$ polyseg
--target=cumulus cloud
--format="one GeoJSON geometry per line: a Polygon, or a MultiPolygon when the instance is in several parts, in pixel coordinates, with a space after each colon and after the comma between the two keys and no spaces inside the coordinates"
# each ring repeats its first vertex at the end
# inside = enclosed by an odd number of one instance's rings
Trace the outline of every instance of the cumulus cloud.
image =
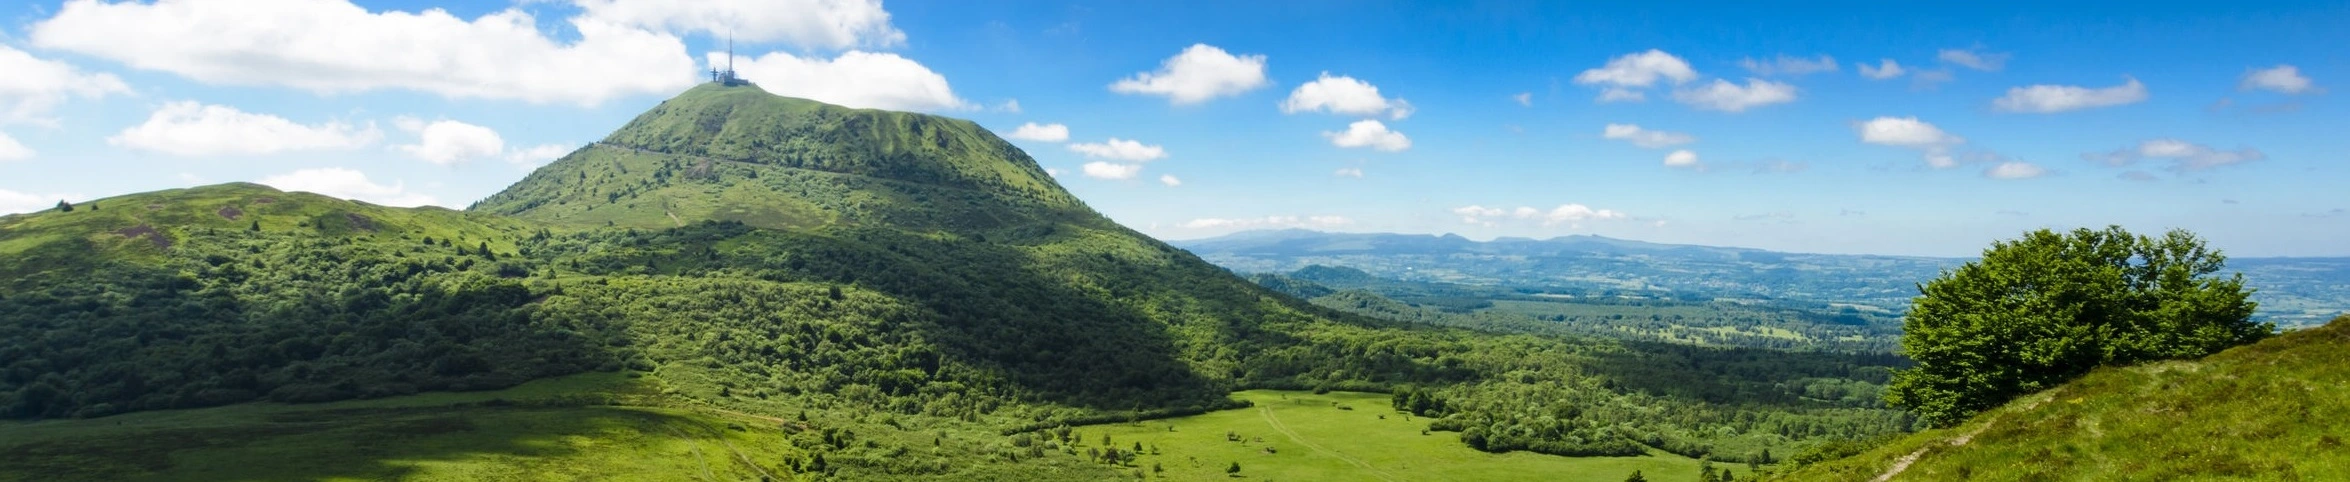
{"type": "Polygon", "coordinates": [[[333,197],[362,201],[386,206],[409,207],[439,204],[434,197],[408,191],[403,183],[397,182],[390,185],[379,184],[371,180],[363,172],[342,168],[300,169],[293,172],[263,178],[256,182],[282,190],[309,192],[333,197]]]}
{"type": "Polygon", "coordinates": [[[1064,142],[1068,140],[1069,134],[1067,126],[1058,123],[1041,125],[1036,123],[1025,123],[1014,130],[1008,137],[1015,139],[1044,142],[1064,142]]]}
{"type": "Polygon", "coordinates": [[[1300,85],[1279,105],[1282,112],[1291,114],[1303,112],[1324,112],[1336,114],[1362,116],[1386,116],[1392,119],[1402,119],[1414,112],[1409,103],[1399,98],[1391,99],[1383,96],[1375,85],[1347,76],[1333,76],[1324,71],[1317,80],[1300,85]]]}
{"type": "Polygon", "coordinates": [[[1828,55],[1821,55],[1816,58],[1806,58],[1794,57],[1783,54],[1771,59],[1763,60],[1747,58],[1740,62],[1740,66],[1755,74],[1763,76],[1784,75],[1801,75],[1813,73],[1838,71],[1839,67],[1836,61],[1828,55]]]}
{"type": "Polygon", "coordinates": [[[1341,177],[1360,178],[1364,177],[1364,173],[1362,169],[1358,168],[1341,168],[1334,171],[1333,175],[1337,177],[1341,177]]]}
{"type": "Polygon", "coordinates": [[[1514,209],[1476,205],[1465,206],[1452,209],[1452,213],[1460,216],[1465,223],[1489,225],[1498,220],[1513,220],[1538,221],[1543,225],[1572,224],[1588,221],[1629,219],[1628,214],[1608,209],[1599,209],[1576,203],[1568,203],[1547,210],[1528,206],[1521,206],[1514,209]]]}
{"type": "Polygon", "coordinates": [[[1879,65],[1874,66],[1864,63],[1856,64],[1858,72],[1864,77],[1874,80],[1885,80],[1899,77],[1906,72],[1902,66],[1892,59],[1881,59],[1879,65]]]}
{"type": "Polygon", "coordinates": [[[1393,152],[1411,148],[1411,141],[1402,133],[1389,130],[1384,124],[1376,120],[1362,120],[1350,124],[1345,132],[1323,132],[1323,136],[1329,139],[1334,146],[1345,148],[1369,147],[1377,150],[1393,152]]]}
{"type": "Polygon", "coordinates": [[[1182,186],[1182,181],[1178,178],[1170,174],[1164,174],[1158,179],[1161,183],[1167,186],[1173,187],[1182,186]]]}
{"type": "MultiPolygon", "coordinates": [[[[788,53],[774,52],[755,58],[736,58],[738,75],[777,95],[805,98],[849,107],[928,112],[977,108],[973,104],[956,96],[946,78],[919,63],[892,53],[850,51],[831,59],[796,56],[788,53]]],[[[712,53],[709,60],[714,64],[725,62],[725,53],[712,53]]]]}
{"type": "Polygon", "coordinates": [[[1957,166],[1957,160],[1951,153],[1951,149],[1965,142],[1963,138],[1947,133],[1933,125],[1913,117],[1900,118],[1885,116],[1862,122],[1855,127],[1863,143],[1900,147],[1920,150],[1928,164],[1935,168],[1948,168],[1957,166]]]}
{"type": "Polygon", "coordinates": [[[1694,136],[1684,133],[1653,130],[1649,130],[1633,124],[1607,124],[1603,129],[1603,138],[1614,140],[1623,140],[1644,148],[1660,148],[1695,142],[1697,140],[1694,136]]]}
{"type": "Polygon", "coordinates": [[[1048,175],[1056,178],[1060,176],[1063,171],[1057,168],[1046,168],[1045,170],[1048,175]]]}
{"type": "Polygon", "coordinates": [[[1529,92],[1521,92],[1510,97],[1516,102],[1522,106],[1530,107],[1532,104],[1532,94],[1529,92]]]}
{"type": "Polygon", "coordinates": [[[1068,149],[1090,158],[1107,159],[1134,162],[1145,162],[1166,157],[1166,153],[1163,147],[1155,145],[1147,145],[1138,141],[1121,139],[1113,137],[1102,143],[1077,143],[1067,145],[1068,149]]]}
{"type": "Polygon", "coordinates": [[[37,153],[3,132],[0,132],[0,162],[15,161],[29,159],[37,153]]]}
{"type": "Polygon", "coordinates": [[[1576,84],[1621,87],[1648,87],[1664,79],[1676,84],[1683,83],[1696,79],[1697,74],[1685,60],[1655,48],[1647,51],[1623,55],[1612,59],[1601,67],[1585,70],[1572,79],[1576,84]]]}
{"type": "Polygon", "coordinates": [[[1993,106],[2001,111],[2031,113],[2056,113],[2084,109],[2124,105],[2144,101],[2149,97],[2146,88],[2134,78],[2127,78],[2125,84],[2103,88],[2056,85],[2039,85],[2011,88],[2006,95],[1994,101],[1993,106]]]}
{"type": "Polygon", "coordinates": [[[1997,71],[2003,69],[2006,62],[2011,56],[2006,53],[1992,53],[1980,52],[1975,49],[1941,49],[1938,55],[1939,60],[1947,63],[1982,71],[1997,71]]]}
{"type": "Polygon", "coordinates": [[[71,98],[99,98],[111,94],[128,93],[130,88],[117,77],[106,73],[89,73],[63,62],[38,58],[0,43],[0,71],[7,74],[0,74],[0,124],[20,123],[55,124],[49,115],[55,108],[71,98]]]}
{"type": "Polygon", "coordinates": [[[1698,155],[1692,151],[1683,149],[1671,152],[1664,159],[1663,164],[1668,167],[1683,168],[1700,167],[1698,155]]]}
{"type": "Polygon", "coordinates": [[[2297,94],[2314,92],[2318,90],[2310,79],[2302,75],[2297,67],[2292,65],[2279,65],[2272,68],[2250,70],[2241,80],[2239,89],[2247,91],[2254,90],[2266,90],[2287,94],[2297,94]]]}
{"type": "Polygon", "coordinates": [[[29,193],[0,189],[0,215],[31,212],[52,208],[60,201],[72,203],[78,203],[89,198],[78,194],[41,194],[29,193]]]}
{"type": "Polygon", "coordinates": [[[1233,55],[1220,48],[1204,44],[1195,44],[1163,62],[1159,71],[1138,73],[1109,85],[1111,91],[1124,94],[1160,95],[1168,97],[1172,105],[1195,104],[1219,97],[1235,95],[1266,86],[1269,82],[1265,74],[1266,57],[1262,55],[1233,55]]]}
{"type": "Polygon", "coordinates": [[[1128,164],[1099,161],[1086,163],[1082,167],[1082,172],[1085,176],[1100,179],[1121,180],[1132,179],[1137,176],[1144,166],[1137,164],[1128,164]]]}
{"type": "Polygon", "coordinates": [[[1203,218],[1195,219],[1179,224],[1181,228],[1198,230],[1217,229],[1252,229],[1275,228],[1326,228],[1344,226],[1354,222],[1345,216],[1324,215],[1322,216],[1271,216],[1260,218],[1203,218]]]}
{"type": "Polygon", "coordinates": [[[151,2],[67,1],[54,16],[31,26],[29,37],[36,46],[114,60],[139,69],[166,72],[209,84],[285,86],[323,94],[393,89],[415,90],[455,98],[514,99],[537,103],[569,103],[592,106],[617,96],[673,92],[693,85],[698,79],[694,64],[678,37],[584,15],[569,19],[561,40],[539,29],[536,17],[515,7],[465,20],[442,10],[373,12],[343,0],[223,2],[219,1],[169,0],[151,2]]]}
{"type": "Polygon", "coordinates": [[[728,36],[744,42],[780,42],[807,48],[840,49],[860,47],[888,47],[905,43],[906,35],[891,25],[890,16],[879,0],[700,0],[685,2],[666,0],[573,0],[591,18],[618,24],[683,34],[698,32],[715,37],[728,36]]]}
{"type": "Polygon", "coordinates": [[[228,106],[202,104],[190,101],[166,103],[143,122],[106,139],[111,145],[180,156],[259,155],[293,151],[351,149],[370,145],[381,139],[383,133],[371,124],[363,127],[339,121],[331,121],[314,125],[299,124],[273,115],[247,113],[228,106]]]}
{"type": "Polygon", "coordinates": [[[1752,107],[1791,102],[1796,99],[1796,88],[1789,84],[1758,79],[1747,79],[1746,85],[1740,86],[1725,80],[1717,79],[1711,83],[1693,88],[1677,89],[1674,93],[1674,100],[1702,109],[1735,112],[1741,112],[1752,107]]]}
{"type": "Polygon", "coordinates": [[[451,165],[499,155],[505,150],[504,140],[496,131],[482,126],[451,120],[440,120],[428,122],[412,118],[399,118],[394,123],[401,130],[419,135],[417,143],[395,146],[396,149],[418,159],[437,165],[451,165]]]}
{"type": "Polygon", "coordinates": [[[2081,155],[2084,159],[2116,167],[2132,165],[2142,160],[2152,159],[2172,162],[2170,169],[2177,172],[2195,171],[2266,159],[2264,153],[2251,147],[2241,147],[2235,150],[2222,150],[2177,139],[2160,138],[2143,141],[2139,145],[2102,153],[2088,153],[2081,155]]]}
{"type": "Polygon", "coordinates": [[[2048,172],[2043,168],[2030,163],[2018,161],[2008,161],[1994,165],[1983,172],[1983,176],[1995,179],[2026,179],[2040,177],[2048,172]]]}

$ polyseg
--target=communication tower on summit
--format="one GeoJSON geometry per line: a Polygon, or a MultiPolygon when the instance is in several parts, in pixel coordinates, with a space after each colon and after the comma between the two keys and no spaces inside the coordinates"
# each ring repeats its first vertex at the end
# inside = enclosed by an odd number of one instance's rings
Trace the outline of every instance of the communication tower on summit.
{"type": "Polygon", "coordinates": [[[714,64],[710,72],[712,81],[727,86],[734,86],[749,85],[749,82],[738,77],[734,65],[733,39],[730,34],[727,40],[726,65],[724,69],[720,69],[714,64]]]}

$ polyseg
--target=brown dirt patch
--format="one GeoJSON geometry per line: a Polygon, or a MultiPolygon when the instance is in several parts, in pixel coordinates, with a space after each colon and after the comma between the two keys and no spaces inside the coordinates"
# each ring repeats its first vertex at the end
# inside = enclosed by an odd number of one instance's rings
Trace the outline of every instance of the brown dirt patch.
{"type": "Polygon", "coordinates": [[[115,231],[115,233],[126,238],[134,238],[145,237],[159,249],[168,249],[173,245],[169,237],[146,223],[135,226],[115,231]]]}
{"type": "Polygon", "coordinates": [[[244,214],[242,210],[234,206],[228,206],[220,209],[217,213],[220,216],[229,220],[236,220],[244,214]]]}
{"type": "Polygon", "coordinates": [[[354,213],[344,213],[345,217],[351,222],[353,226],[357,229],[373,232],[378,230],[376,223],[370,218],[354,213]]]}

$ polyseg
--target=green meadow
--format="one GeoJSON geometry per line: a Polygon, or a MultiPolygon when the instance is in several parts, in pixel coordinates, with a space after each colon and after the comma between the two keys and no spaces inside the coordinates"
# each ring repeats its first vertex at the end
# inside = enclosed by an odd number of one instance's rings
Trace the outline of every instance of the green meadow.
{"type": "Polygon", "coordinates": [[[1144,447],[1129,471],[1148,473],[1153,480],[1288,481],[1344,480],[1367,481],[1450,481],[1519,480],[1618,482],[1638,469],[1650,481],[1696,480],[1700,461],[1660,452],[1640,457],[1562,457],[1523,452],[1496,454],[1469,449],[1454,432],[1424,432],[1428,419],[1408,416],[1392,410],[1388,394],[1255,390],[1234,393],[1233,398],[1254,402],[1254,407],[1169,419],[1076,428],[1080,449],[1100,447],[1105,434],[1111,446],[1131,451],[1137,442],[1144,447]],[[1226,473],[1234,462],[1242,468],[1236,475],[1226,473]]]}

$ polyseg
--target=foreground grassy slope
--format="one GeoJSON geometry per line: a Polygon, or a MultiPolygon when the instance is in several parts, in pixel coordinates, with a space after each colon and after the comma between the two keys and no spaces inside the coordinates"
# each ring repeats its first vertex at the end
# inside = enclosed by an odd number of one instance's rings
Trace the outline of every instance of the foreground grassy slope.
{"type": "Polygon", "coordinates": [[[2128,367],[2103,368],[2063,386],[2021,398],[1954,428],[1924,431],[1851,457],[1805,467],[1780,479],[1853,481],[1870,480],[1910,461],[1892,480],[2350,480],[2350,358],[2350,316],[2324,326],[2290,333],[2193,361],[2168,361],[2128,367]]]}
{"type": "Polygon", "coordinates": [[[1390,410],[1388,394],[1333,392],[1319,395],[1302,391],[1253,390],[1235,393],[1234,397],[1254,403],[1254,407],[1165,420],[1082,428],[1073,438],[1081,439],[1077,451],[1099,447],[1105,434],[1113,446],[1128,450],[1140,443],[1144,454],[1127,464],[1129,471],[1149,472],[1157,479],[1198,481],[1231,480],[1226,471],[1233,462],[1242,466],[1241,475],[1253,480],[1476,481],[1536,480],[1570,482],[1616,482],[1638,470],[1650,481],[1695,481],[1700,461],[1661,452],[1642,457],[1561,457],[1522,452],[1496,454],[1471,450],[1460,443],[1456,432],[1424,432],[1429,420],[1390,410]]]}

